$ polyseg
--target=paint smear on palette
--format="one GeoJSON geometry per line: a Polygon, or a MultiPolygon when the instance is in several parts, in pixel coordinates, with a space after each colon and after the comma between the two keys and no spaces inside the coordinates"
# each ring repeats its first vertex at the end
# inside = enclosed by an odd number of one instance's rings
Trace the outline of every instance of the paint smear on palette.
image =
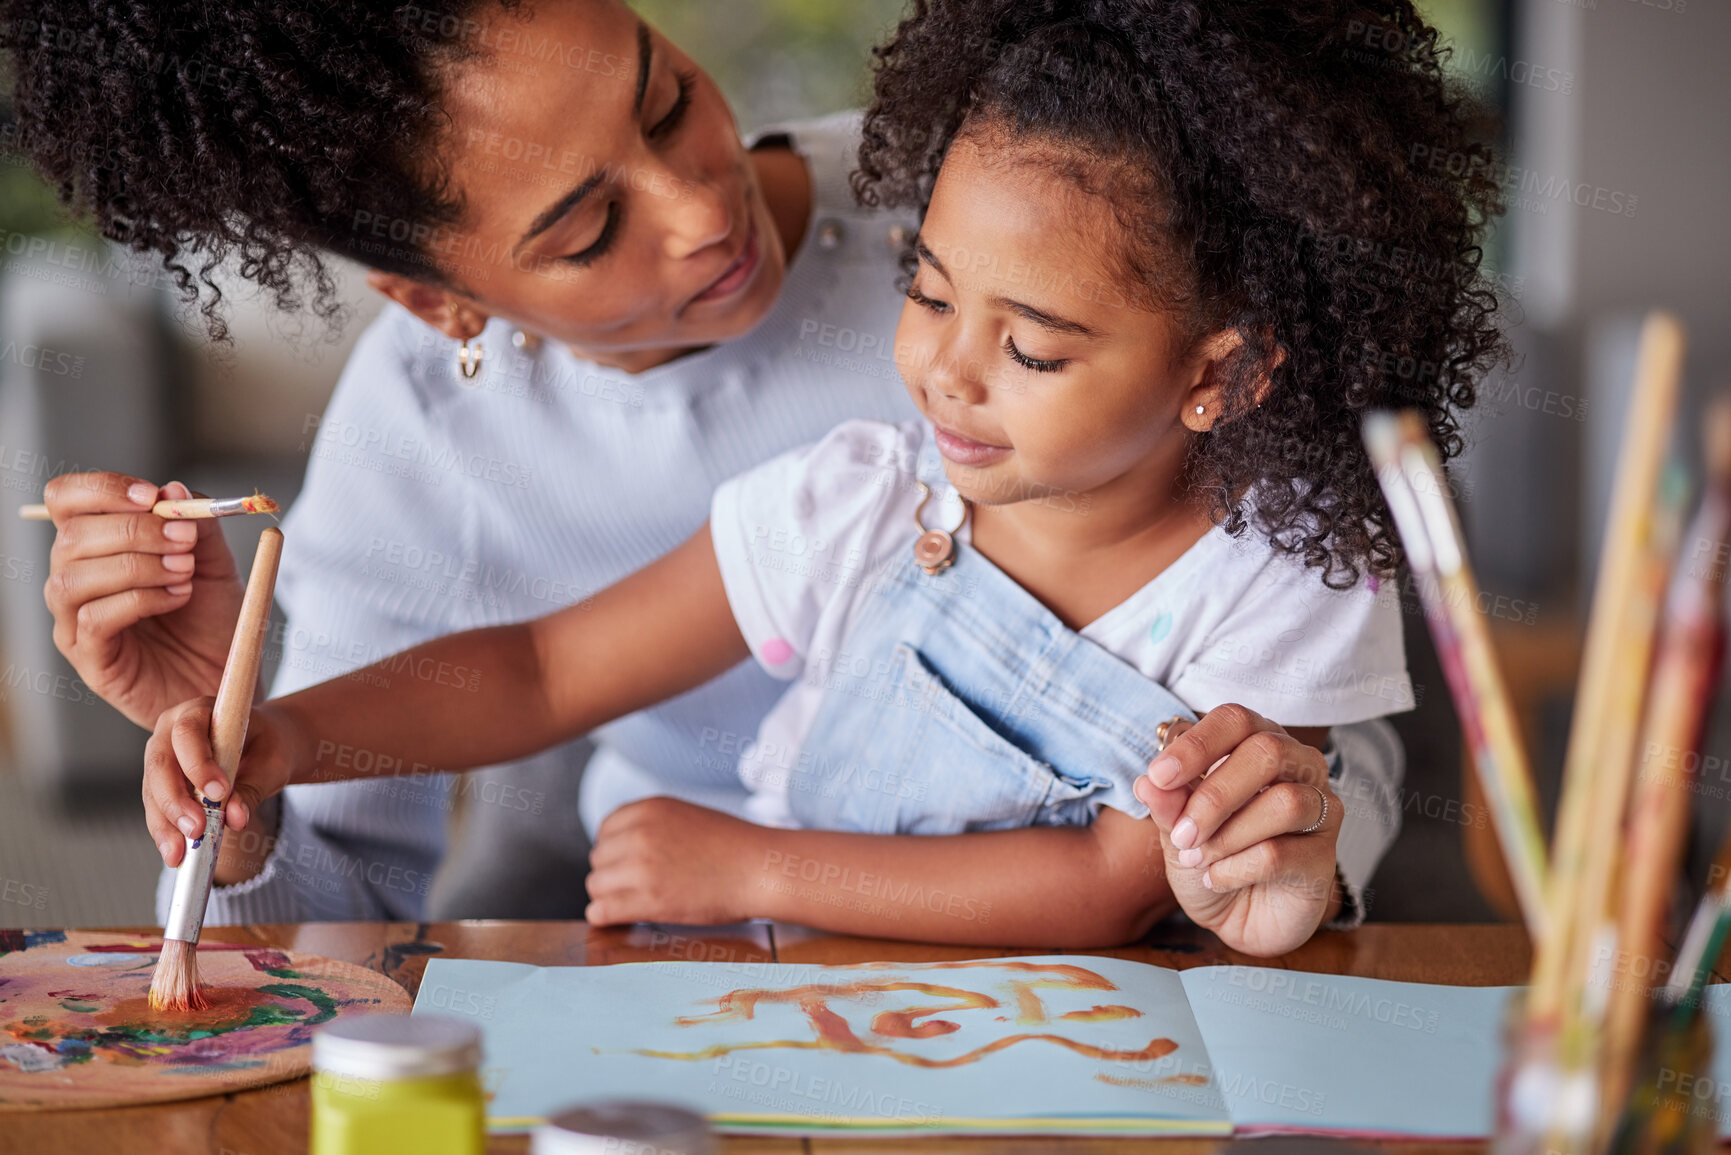
{"type": "Polygon", "coordinates": [[[810,1038],[719,1042],[691,1051],[638,1050],[646,1056],[687,1061],[710,1061],[738,1051],[774,1049],[812,1050],[875,1055],[920,1068],[941,1069],[970,1065],[991,1054],[1029,1042],[1059,1046],[1089,1058],[1112,1062],[1148,1062],[1173,1054],[1178,1045],[1170,1038],[1152,1038],[1144,1048],[1110,1050],[1052,1030],[1001,1034],[987,1023],[1010,1021],[1010,1015],[991,1013],[1014,1007],[1017,1026],[1066,1022],[1099,1022],[1140,1017],[1142,1012],[1128,1006],[1106,1005],[1053,1013],[1043,992],[1076,993],[1117,988],[1095,971],[1076,965],[974,960],[963,963],[881,964],[832,968],[837,971],[894,969],[900,972],[954,969],[1003,972],[985,989],[895,978],[816,983],[784,988],[741,988],[718,998],[715,1012],[673,1020],[681,1028],[752,1021],[764,1005],[795,1005],[812,1031],[810,1038]],[[972,1036],[993,1036],[955,1053],[940,1055],[886,1040],[926,1040],[952,1035],[971,1044],[972,1036]],[[869,1014],[868,1024],[852,1022],[888,1001],[907,1004],[869,1014]]]}
{"type": "Polygon", "coordinates": [[[105,932],[0,930],[0,1111],[99,1107],[196,1097],[293,1079],[307,1073],[312,1032],[322,1023],[352,1014],[408,1011],[409,995],[391,979],[360,966],[326,958],[243,944],[200,944],[197,964],[211,1006],[185,1013],[152,1011],[146,999],[161,941],[105,932]]]}

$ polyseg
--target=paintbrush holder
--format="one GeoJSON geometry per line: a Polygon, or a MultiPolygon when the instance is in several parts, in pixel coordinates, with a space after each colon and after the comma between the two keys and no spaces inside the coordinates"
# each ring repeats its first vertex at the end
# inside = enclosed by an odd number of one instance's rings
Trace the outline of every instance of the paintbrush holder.
{"type": "Polygon", "coordinates": [[[1496,1127],[1492,1145],[1493,1155],[1597,1155],[1599,1078],[1595,1068],[1572,1062],[1559,1031],[1528,1023],[1525,990],[1512,995],[1503,1021],[1503,1064],[1495,1086],[1496,1127]]]}
{"type": "Polygon", "coordinates": [[[1610,1150],[1615,1155],[1702,1155],[1717,1148],[1717,1119],[1728,1105],[1720,1102],[1724,1088],[1712,1073],[1713,1037],[1699,1000],[1684,1008],[1657,998],[1649,1005],[1642,1046],[1633,1071],[1632,1090],[1614,1129],[1610,1150]]]}
{"type": "Polygon", "coordinates": [[[1496,1155],[1701,1155],[1714,1151],[1723,1090],[1712,1074],[1712,1032],[1699,1005],[1682,1009],[1658,999],[1649,1006],[1640,1049],[1629,1072],[1627,1101],[1615,1112],[1602,1111],[1606,1078],[1602,1054],[1580,1040],[1564,1041],[1559,1032],[1528,1023],[1524,990],[1511,997],[1504,1022],[1504,1060],[1496,1085],[1496,1130],[1491,1150],[1496,1155]]]}

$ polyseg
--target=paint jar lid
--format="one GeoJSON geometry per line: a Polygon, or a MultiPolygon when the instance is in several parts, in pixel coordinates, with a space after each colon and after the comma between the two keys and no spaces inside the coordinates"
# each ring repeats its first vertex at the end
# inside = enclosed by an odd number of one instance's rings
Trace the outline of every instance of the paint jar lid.
{"type": "Polygon", "coordinates": [[[481,1058],[480,1030],[474,1025],[452,1017],[425,1014],[403,1015],[377,1014],[342,1019],[321,1028],[314,1034],[311,1062],[315,1071],[377,1081],[434,1077],[476,1071],[481,1058]]]}
{"type": "Polygon", "coordinates": [[[682,1155],[712,1155],[717,1148],[704,1116],[669,1104],[642,1101],[604,1100],[577,1105],[558,1112],[534,1132],[530,1155],[682,1155]]]}

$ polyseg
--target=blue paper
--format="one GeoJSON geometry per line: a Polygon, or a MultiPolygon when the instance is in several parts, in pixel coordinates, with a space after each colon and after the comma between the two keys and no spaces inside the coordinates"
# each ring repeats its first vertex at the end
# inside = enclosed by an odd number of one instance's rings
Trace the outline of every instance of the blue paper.
{"type": "Polygon", "coordinates": [[[872,964],[845,967],[675,962],[563,968],[439,958],[429,961],[414,1010],[472,1018],[483,1030],[485,1082],[495,1094],[488,1113],[495,1129],[524,1129],[573,1100],[649,1096],[703,1112],[727,1130],[770,1133],[840,1128],[887,1133],[951,1130],[1063,1132],[1081,1129],[1129,1134],[1223,1134],[1231,1127],[1209,1076],[1207,1055],[1176,972],[1122,960],[1066,956],[929,964],[872,964]]]}
{"type": "Polygon", "coordinates": [[[1501,1053],[1501,1031],[1509,998],[1521,988],[1439,986],[1241,966],[1217,966],[1184,971],[1181,979],[1213,1060],[1217,1083],[1238,1129],[1380,1133],[1432,1137],[1482,1137],[1491,1134],[1494,1117],[1492,1095],[1501,1053]]]}

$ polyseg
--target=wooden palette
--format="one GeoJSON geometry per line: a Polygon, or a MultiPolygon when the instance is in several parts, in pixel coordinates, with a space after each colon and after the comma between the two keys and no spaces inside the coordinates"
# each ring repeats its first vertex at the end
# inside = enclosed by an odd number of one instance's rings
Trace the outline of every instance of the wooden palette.
{"type": "Polygon", "coordinates": [[[211,1007],[195,1012],[155,1012],[145,1002],[162,940],[108,932],[0,930],[0,1111],[106,1107],[199,1097],[294,1079],[308,1072],[312,1034],[320,1024],[359,1013],[407,1013],[411,1001],[403,988],[385,976],[350,963],[266,947],[213,943],[198,947],[199,974],[211,1007]]]}

